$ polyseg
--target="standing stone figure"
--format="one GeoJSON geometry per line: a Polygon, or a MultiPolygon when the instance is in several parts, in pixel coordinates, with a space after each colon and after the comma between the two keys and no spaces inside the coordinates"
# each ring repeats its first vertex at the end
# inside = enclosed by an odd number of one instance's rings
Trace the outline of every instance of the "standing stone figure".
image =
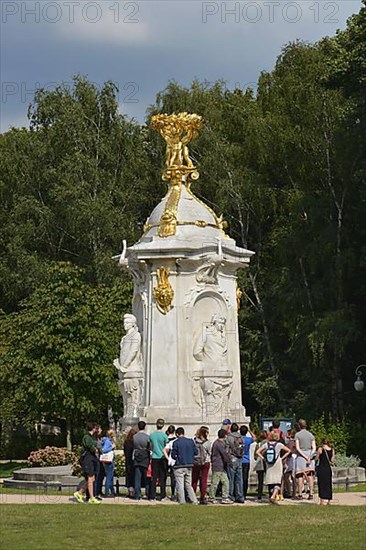
{"type": "Polygon", "coordinates": [[[228,357],[226,330],[226,319],[216,313],[212,318],[210,324],[205,326],[203,333],[198,336],[194,345],[193,354],[196,360],[202,364],[202,369],[194,373],[193,379],[195,383],[192,389],[198,403],[205,407],[207,415],[217,414],[220,410],[223,415],[228,408],[228,403],[233,383],[232,379],[233,375],[232,371],[228,367],[228,357]],[[198,384],[200,389],[198,394],[198,384]]]}
{"type": "Polygon", "coordinates": [[[141,349],[141,335],[138,330],[136,316],[127,313],[124,317],[124,327],[126,334],[121,340],[119,358],[114,360],[114,365],[118,370],[119,379],[118,383],[123,398],[124,406],[124,417],[133,418],[138,416],[138,411],[142,401],[143,385],[143,365],[141,349]]]}

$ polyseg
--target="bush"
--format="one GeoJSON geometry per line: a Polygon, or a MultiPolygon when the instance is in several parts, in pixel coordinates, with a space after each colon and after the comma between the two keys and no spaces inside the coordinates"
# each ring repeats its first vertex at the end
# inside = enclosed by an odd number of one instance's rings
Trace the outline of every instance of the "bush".
{"type": "Polygon", "coordinates": [[[81,477],[82,475],[82,469],[80,463],[82,448],[81,446],[74,446],[73,449],[72,471],[72,475],[77,477],[81,477]]]}
{"type": "Polygon", "coordinates": [[[125,462],[125,458],[124,454],[119,454],[115,456],[115,476],[118,477],[122,477],[125,475],[126,469],[125,462]]]}
{"type": "Polygon", "coordinates": [[[365,467],[366,465],[366,425],[360,421],[356,422],[352,422],[350,429],[350,439],[348,451],[349,454],[353,454],[359,456],[361,460],[361,465],[365,467]]]}
{"type": "Polygon", "coordinates": [[[74,453],[65,448],[55,447],[46,447],[43,449],[41,449],[31,452],[28,458],[28,465],[32,467],[36,467],[57,466],[63,465],[72,464],[74,457],[74,453]]]}
{"type": "Polygon", "coordinates": [[[347,468],[354,468],[360,466],[361,460],[358,456],[347,456],[344,454],[336,454],[335,459],[335,465],[336,467],[347,468]]]}
{"type": "Polygon", "coordinates": [[[324,414],[318,419],[313,421],[311,424],[310,430],[315,437],[317,446],[320,446],[322,439],[329,439],[337,454],[346,455],[347,450],[350,439],[350,425],[349,421],[345,420],[340,421],[340,420],[333,421],[330,416],[326,417],[324,414]]]}

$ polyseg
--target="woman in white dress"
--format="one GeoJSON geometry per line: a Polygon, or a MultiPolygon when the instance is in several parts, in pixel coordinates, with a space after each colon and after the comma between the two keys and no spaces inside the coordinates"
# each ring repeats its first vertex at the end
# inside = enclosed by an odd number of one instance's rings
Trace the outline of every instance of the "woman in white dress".
{"type": "Polygon", "coordinates": [[[277,503],[277,497],[280,491],[283,472],[283,461],[287,458],[290,453],[290,449],[279,441],[279,434],[273,431],[268,434],[268,441],[261,446],[257,451],[257,456],[263,459],[266,465],[266,483],[268,486],[270,494],[270,503],[275,504],[277,503]],[[283,452],[281,457],[281,451],[283,452]]]}

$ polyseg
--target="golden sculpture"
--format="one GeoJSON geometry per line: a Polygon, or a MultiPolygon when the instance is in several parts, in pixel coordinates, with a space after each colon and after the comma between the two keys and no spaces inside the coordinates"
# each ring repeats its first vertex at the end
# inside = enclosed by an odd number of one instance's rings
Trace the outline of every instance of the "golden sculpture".
{"type": "Polygon", "coordinates": [[[157,269],[157,286],[153,290],[153,295],[158,309],[161,313],[166,314],[173,308],[172,303],[174,296],[174,291],[169,281],[170,268],[160,267],[162,268],[157,269]]]}
{"type": "Polygon", "coordinates": [[[164,114],[156,115],[152,117],[151,122],[152,127],[158,131],[166,141],[167,145],[165,167],[162,178],[165,181],[170,182],[170,188],[164,212],[160,217],[158,235],[161,237],[168,237],[176,233],[178,207],[181,194],[181,188],[183,177],[187,183],[190,178],[197,181],[199,174],[190,157],[187,145],[190,141],[196,137],[202,125],[202,117],[195,114],[184,113],[168,115],[164,114]]]}
{"type": "MultiPolygon", "coordinates": [[[[199,227],[212,226],[220,230],[222,234],[226,236],[224,230],[227,224],[222,218],[217,216],[211,208],[195,196],[190,189],[191,182],[199,179],[199,173],[189,155],[188,143],[196,137],[203,124],[201,116],[184,112],[170,115],[160,114],[151,117],[151,126],[159,132],[165,140],[167,144],[165,167],[162,177],[163,180],[169,183],[169,190],[164,210],[160,217],[157,233],[159,237],[168,237],[176,234],[177,225],[189,225],[193,224],[199,227]],[[178,208],[181,195],[182,183],[186,186],[187,190],[196,201],[204,205],[214,217],[216,224],[210,224],[201,220],[193,222],[187,222],[183,220],[178,220],[178,208]]],[[[143,230],[148,230],[155,226],[147,221],[143,230]]]]}
{"type": "Polygon", "coordinates": [[[182,113],[169,115],[165,114],[154,115],[151,120],[152,127],[158,131],[167,142],[165,177],[169,180],[171,179],[170,173],[174,171],[178,171],[182,174],[196,170],[191,159],[190,160],[187,144],[197,136],[199,131],[202,127],[202,117],[196,114],[189,114],[184,112],[182,113]]]}

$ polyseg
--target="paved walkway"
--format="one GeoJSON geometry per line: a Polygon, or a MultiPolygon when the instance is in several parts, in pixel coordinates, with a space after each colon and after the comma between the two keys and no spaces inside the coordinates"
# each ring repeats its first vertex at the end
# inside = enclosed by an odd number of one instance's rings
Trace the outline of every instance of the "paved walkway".
{"type": "MultiPolygon", "coordinates": [[[[52,495],[12,494],[2,493],[0,496],[0,504],[77,504],[72,497],[65,495],[52,495]]],[[[366,492],[349,492],[347,493],[335,493],[332,505],[340,505],[355,506],[366,505],[366,492]]],[[[158,505],[167,506],[175,506],[178,504],[173,502],[160,503],[156,501],[152,502],[142,499],[139,503],[125,497],[117,497],[115,498],[108,498],[103,500],[102,505],[118,504],[123,505],[154,506],[158,505]]],[[[286,500],[279,503],[279,506],[313,506],[319,503],[316,496],[314,501],[306,501],[308,500],[298,501],[286,500]]],[[[244,506],[267,506],[267,502],[259,503],[254,499],[249,497],[244,506]]],[[[243,506],[239,504],[235,504],[232,506],[243,506]]]]}

